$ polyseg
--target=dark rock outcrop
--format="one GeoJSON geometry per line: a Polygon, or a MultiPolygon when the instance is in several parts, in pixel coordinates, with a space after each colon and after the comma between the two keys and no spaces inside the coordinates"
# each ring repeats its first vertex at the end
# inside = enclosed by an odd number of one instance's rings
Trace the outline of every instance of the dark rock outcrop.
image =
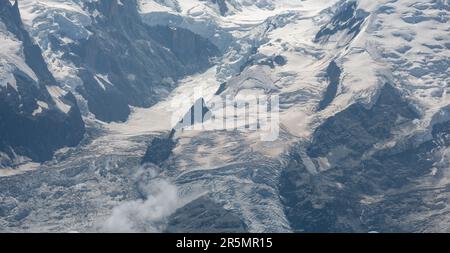
{"type": "Polygon", "coordinates": [[[247,227],[240,217],[232,212],[225,209],[220,205],[206,197],[202,197],[191,202],[178,210],[168,218],[169,222],[165,232],[172,233],[243,233],[247,232],[247,227]]]}
{"type": "Polygon", "coordinates": [[[276,56],[275,56],[273,60],[277,65],[282,66],[286,65],[287,64],[287,60],[282,55],[278,55],[276,56]]]}
{"type": "Polygon", "coordinates": [[[78,91],[88,102],[89,110],[99,119],[106,122],[126,120],[130,112],[129,106],[148,107],[159,101],[162,97],[175,87],[176,81],[183,76],[206,70],[211,64],[211,58],[219,55],[219,50],[209,41],[185,29],[162,26],[151,27],[143,23],[137,9],[137,4],[136,0],[123,1],[121,5],[116,1],[102,0],[94,2],[85,3],[85,8],[90,12],[97,11],[101,13],[88,28],[91,34],[88,38],[67,44],[57,38],[51,39],[53,48],[64,52],[63,58],[74,63],[79,70],[78,74],[82,80],[84,85],[79,87],[78,91]]]}
{"type": "Polygon", "coordinates": [[[308,155],[315,158],[321,156],[327,155],[331,150],[340,146],[345,146],[351,150],[355,155],[359,155],[376,143],[391,137],[391,130],[402,121],[407,122],[419,117],[409,104],[402,99],[398,91],[387,83],[381,90],[377,101],[370,109],[366,109],[363,105],[358,103],[351,106],[347,109],[330,118],[315,131],[313,142],[308,149],[308,155]]]}
{"type": "Polygon", "coordinates": [[[315,133],[307,155],[314,160],[326,158],[329,165],[327,169],[319,169],[314,173],[305,166],[306,155],[298,150],[301,146],[293,148],[288,158],[288,164],[281,175],[280,188],[286,215],[295,231],[302,232],[367,232],[371,231],[390,232],[409,232],[422,231],[434,226],[432,222],[436,222],[445,212],[438,204],[441,199],[450,199],[450,191],[446,188],[429,189],[427,185],[417,184],[431,179],[431,174],[436,173],[434,177],[439,178],[439,170],[435,162],[443,150],[450,145],[450,121],[434,125],[431,140],[418,145],[406,144],[373,149],[375,143],[386,140],[392,136],[394,127],[407,123],[418,117],[392,86],[387,85],[381,92],[377,101],[372,108],[367,109],[357,104],[352,106],[326,121],[315,133]],[[425,222],[420,218],[428,212],[433,217],[425,222]]]}
{"type": "Polygon", "coordinates": [[[334,99],[337,93],[338,87],[340,83],[340,77],[342,72],[341,70],[333,60],[329,65],[326,71],[326,77],[329,83],[327,87],[326,91],[321,101],[320,101],[318,110],[320,111],[325,109],[334,99]]]}
{"type": "Polygon", "coordinates": [[[211,42],[204,38],[194,34],[190,31],[185,29],[172,27],[160,26],[155,26],[150,28],[152,38],[159,43],[170,49],[170,50],[181,63],[187,74],[188,73],[194,73],[200,70],[203,70],[207,68],[211,65],[211,57],[218,56],[220,53],[218,49],[210,43],[211,42]]]}
{"type": "Polygon", "coordinates": [[[174,149],[176,145],[176,141],[174,140],[174,136],[177,131],[182,131],[186,128],[190,127],[198,123],[202,123],[209,119],[210,115],[210,111],[202,97],[195,102],[185,115],[172,130],[168,136],[156,137],[152,140],[146,151],[146,153],[143,158],[142,163],[152,163],[156,165],[159,165],[168,159],[172,153],[173,147],[174,149]]]}
{"type": "MultiPolygon", "coordinates": [[[[59,86],[48,69],[47,65],[42,56],[40,48],[34,44],[29,35],[23,27],[17,1],[12,6],[9,0],[0,0],[0,20],[14,37],[22,43],[25,64],[32,70],[37,78],[37,82],[17,68],[12,73],[16,81],[17,90],[9,86],[0,90],[0,151],[6,154],[12,160],[19,156],[26,156],[37,162],[49,161],[56,150],[66,146],[76,146],[84,136],[84,124],[74,96],[70,92],[60,99],[71,108],[67,113],[60,110],[47,90],[48,86],[59,86]],[[34,111],[38,109],[37,100],[46,103],[49,108],[42,109],[41,113],[35,115],[34,111]]],[[[10,164],[3,164],[10,167],[10,164]]]]}
{"type": "Polygon", "coordinates": [[[223,83],[221,83],[218,89],[215,93],[216,96],[221,95],[227,88],[227,83],[225,82],[223,83]]]}
{"type": "Polygon", "coordinates": [[[183,130],[183,129],[194,125],[198,123],[202,123],[209,119],[210,115],[211,117],[210,111],[202,97],[195,102],[182,119],[175,127],[174,129],[177,130],[183,130]]]}
{"type": "Polygon", "coordinates": [[[219,11],[222,16],[225,16],[229,10],[228,6],[226,2],[226,0],[201,0],[204,1],[209,1],[216,5],[219,9],[219,11]]]}
{"type": "Polygon", "coordinates": [[[157,165],[159,165],[168,159],[172,153],[173,147],[174,149],[176,145],[176,141],[174,141],[171,134],[170,136],[156,137],[153,139],[147,149],[142,161],[143,164],[147,163],[151,163],[157,165]]]}

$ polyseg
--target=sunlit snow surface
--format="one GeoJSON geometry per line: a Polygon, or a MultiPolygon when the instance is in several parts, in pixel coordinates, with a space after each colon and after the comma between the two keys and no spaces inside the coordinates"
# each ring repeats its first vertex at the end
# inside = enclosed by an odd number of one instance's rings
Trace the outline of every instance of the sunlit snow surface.
{"type": "Polygon", "coordinates": [[[4,23],[0,21],[0,44],[2,45],[0,49],[0,89],[4,89],[8,84],[17,91],[17,87],[15,78],[12,73],[17,70],[23,73],[27,76],[37,84],[37,79],[36,75],[33,71],[25,62],[24,56],[22,50],[22,44],[14,35],[7,31],[6,27],[4,23]]]}
{"type": "MultiPolygon", "coordinates": [[[[370,106],[384,83],[394,84],[422,116],[395,136],[394,143],[405,137],[416,136],[420,139],[426,139],[433,116],[445,107],[450,105],[450,80],[448,75],[450,38],[448,1],[382,0],[378,1],[358,0],[358,7],[369,13],[354,38],[341,31],[320,42],[315,42],[315,37],[321,28],[329,23],[333,13],[343,1],[321,0],[294,1],[290,0],[255,1],[233,0],[233,7],[223,17],[215,5],[195,0],[140,0],[142,18],[150,25],[162,24],[187,28],[212,40],[225,54],[219,63],[208,71],[185,78],[166,99],[150,108],[133,108],[133,113],[127,122],[106,124],[87,118],[93,133],[88,142],[75,149],[62,150],[53,161],[32,172],[30,176],[42,177],[54,170],[58,176],[33,188],[37,193],[24,202],[8,199],[18,209],[30,210],[28,214],[17,226],[4,229],[14,231],[71,231],[114,230],[117,226],[124,227],[129,231],[163,230],[164,219],[178,207],[197,196],[208,193],[215,201],[240,214],[252,232],[285,232],[291,230],[284,214],[278,191],[278,178],[285,160],[283,155],[294,142],[308,141],[314,131],[324,120],[357,102],[370,106]],[[250,131],[186,131],[175,134],[178,142],[171,158],[161,168],[149,168],[151,176],[141,177],[142,169],[139,164],[149,140],[154,136],[169,132],[174,126],[174,119],[180,119],[198,97],[198,89],[208,104],[218,98],[214,94],[223,82],[230,84],[221,96],[250,92],[261,92],[280,96],[281,130],[279,139],[273,142],[262,142],[258,133],[250,131]],[[334,100],[322,111],[316,110],[328,84],[324,74],[328,65],[333,59],[342,70],[341,84],[334,100]],[[152,185],[152,181],[164,186],[156,192],[164,196],[166,189],[169,197],[168,205],[162,205],[165,215],[150,215],[139,210],[143,208],[154,208],[162,198],[158,195],[148,203],[135,202],[141,193],[138,187],[152,185]],[[248,66],[241,71],[250,58],[256,61],[279,56],[286,58],[286,64],[271,68],[259,65],[248,66]],[[137,209],[139,219],[150,220],[147,228],[134,227],[123,217],[132,214],[133,207],[137,209]],[[448,9],[434,8],[435,2],[442,2],[448,9]],[[50,195],[49,200],[38,199],[38,193],[50,195]],[[50,203],[48,210],[62,210],[55,213],[40,209],[50,203]],[[256,77],[259,82],[245,76],[256,77]],[[67,209],[57,209],[65,204],[67,209]],[[172,196],[175,189],[178,197],[172,196]]],[[[70,41],[90,34],[85,28],[95,14],[83,12],[82,1],[44,1],[22,0],[21,5],[22,16],[32,35],[42,47],[52,73],[70,89],[80,81],[71,65],[60,60],[58,53],[46,49],[45,33],[49,30],[58,33],[67,28],[70,41]],[[46,17],[66,19],[65,26],[47,27],[46,17]]],[[[18,177],[27,179],[27,173],[18,177]]]]}

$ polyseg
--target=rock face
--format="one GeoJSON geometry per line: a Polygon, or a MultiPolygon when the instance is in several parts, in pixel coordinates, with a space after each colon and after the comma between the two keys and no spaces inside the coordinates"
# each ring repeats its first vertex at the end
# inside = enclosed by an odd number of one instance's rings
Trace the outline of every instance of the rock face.
{"type": "Polygon", "coordinates": [[[173,139],[171,135],[170,136],[164,137],[156,137],[153,139],[148,147],[146,152],[143,158],[142,163],[152,163],[156,165],[159,165],[168,159],[172,153],[173,148],[176,146],[176,142],[173,139]]]}
{"type": "Polygon", "coordinates": [[[0,32],[4,48],[0,49],[2,73],[2,84],[0,88],[0,153],[4,153],[9,158],[0,160],[0,166],[13,166],[13,161],[22,156],[29,157],[34,161],[41,162],[51,159],[56,150],[63,147],[77,145],[84,136],[84,125],[75,98],[71,93],[59,92],[58,84],[47,68],[47,64],[42,57],[40,48],[33,43],[29,35],[23,27],[17,1],[12,6],[9,0],[1,0],[0,5],[0,32]],[[7,76],[11,77],[4,80],[7,76]]]}
{"type": "Polygon", "coordinates": [[[349,154],[360,155],[375,144],[391,137],[393,129],[400,124],[405,123],[419,117],[412,109],[409,104],[402,100],[398,92],[391,85],[387,84],[380,92],[379,97],[377,101],[372,108],[366,109],[362,104],[354,104],[347,109],[330,118],[315,131],[313,141],[311,145],[308,149],[308,155],[314,158],[326,156],[330,153],[339,150],[343,152],[341,147],[345,147],[349,154]]]}
{"type": "Polygon", "coordinates": [[[326,71],[326,76],[329,83],[329,84],[323,97],[319,104],[319,106],[318,110],[322,110],[326,108],[334,99],[337,93],[338,88],[340,81],[341,73],[342,73],[341,69],[337,66],[336,62],[332,61],[328,67],[326,71]]]}
{"type": "Polygon", "coordinates": [[[206,39],[195,34],[188,30],[180,28],[172,28],[165,26],[154,26],[150,27],[151,35],[153,39],[170,50],[181,64],[183,69],[180,75],[190,74],[204,70],[211,66],[211,57],[218,56],[220,54],[217,48],[211,44],[211,42],[206,39]]]}
{"type": "Polygon", "coordinates": [[[301,0],[20,0],[20,6],[0,0],[0,163],[8,167],[0,170],[0,232],[120,232],[353,232],[450,232],[450,141],[449,30],[450,10],[446,1],[426,0],[301,0]],[[49,158],[55,149],[74,144],[82,135],[83,128],[79,110],[89,127],[83,141],[75,147],[58,150],[51,161],[36,165],[24,157],[32,157],[36,162],[49,158]],[[267,119],[252,117],[263,110],[273,112],[267,119]],[[214,120],[223,118],[227,124],[212,124],[214,120]]]}
{"type": "Polygon", "coordinates": [[[223,16],[225,16],[229,10],[228,6],[227,5],[226,0],[210,0],[212,3],[217,5],[219,9],[220,14],[223,16]]]}
{"type": "Polygon", "coordinates": [[[177,130],[182,130],[186,128],[188,128],[196,124],[200,123],[200,124],[208,120],[211,115],[210,116],[210,111],[206,104],[204,99],[202,98],[201,98],[196,101],[186,113],[180,122],[176,125],[174,129],[177,130]]]}
{"type": "Polygon", "coordinates": [[[341,31],[345,31],[352,39],[360,32],[361,26],[369,14],[366,12],[358,8],[358,3],[355,1],[349,1],[338,7],[336,13],[327,25],[321,28],[319,32],[316,34],[315,41],[318,42],[323,42],[327,41],[329,37],[341,31]]]}
{"type": "Polygon", "coordinates": [[[3,154],[0,163],[4,166],[12,166],[11,160],[23,156],[38,162],[50,160],[54,152],[62,147],[78,145],[84,134],[84,124],[76,101],[82,99],[87,100],[87,110],[103,121],[126,121],[130,112],[129,106],[149,106],[159,100],[173,88],[176,80],[181,77],[206,69],[211,65],[210,58],[219,54],[218,49],[207,40],[187,30],[175,29],[165,26],[151,27],[142,23],[137,8],[137,1],[127,1],[120,5],[118,1],[85,1],[78,3],[86,12],[92,14],[91,19],[83,30],[70,20],[72,13],[68,13],[66,18],[59,13],[39,16],[41,9],[37,5],[35,9],[37,22],[51,18],[50,24],[58,25],[60,31],[49,33],[45,27],[30,28],[34,38],[40,44],[36,45],[22,23],[18,0],[13,6],[9,1],[1,0],[1,31],[7,39],[1,44],[12,43],[10,47],[5,48],[2,56],[6,61],[2,73],[2,84],[0,88],[0,115],[1,119],[0,150],[3,154]],[[82,84],[74,85],[70,83],[71,77],[66,75],[56,81],[52,73],[71,73],[67,68],[73,68],[82,84]],[[39,46],[45,45],[45,60],[39,46]],[[52,72],[48,70],[46,61],[51,61],[52,72]],[[58,55],[58,59],[51,58],[53,54],[58,55]],[[44,29],[43,36],[40,29],[44,29]]]}
{"type": "MultiPolygon", "coordinates": [[[[185,29],[163,26],[151,27],[143,23],[137,9],[137,4],[136,0],[122,2],[106,0],[83,2],[79,5],[85,13],[88,23],[81,31],[87,34],[67,43],[67,33],[76,28],[58,30],[53,35],[47,35],[46,30],[36,34],[43,46],[48,47],[45,43],[49,41],[51,52],[61,52],[61,54],[50,55],[50,60],[54,57],[61,61],[73,64],[77,77],[81,79],[81,83],[75,88],[76,92],[82,95],[87,101],[89,111],[94,114],[96,118],[106,122],[127,120],[130,111],[129,106],[147,107],[154,104],[175,87],[175,82],[181,77],[201,71],[211,66],[211,58],[220,54],[218,49],[207,40],[185,29]]],[[[77,28],[79,21],[73,23],[54,14],[49,21],[62,26],[67,23],[77,28]]]]}
{"type": "Polygon", "coordinates": [[[246,226],[239,216],[230,211],[227,210],[215,202],[206,197],[202,197],[191,202],[178,210],[169,217],[169,222],[165,232],[172,233],[243,233],[247,232],[246,226]]]}
{"type": "Polygon", "coordinates": [[[307,151],[307,155],[299,153],[295,148],[291,153],[288,165],[282,174],[280,187],[286,208],[286,214],[294,231],[305,232],[340,232],[345,231],[362,232],[375,231],[386,232],[401,231],[405,232],[434,230],[436,220],[432,218],[425,221],[428,215],[445,212],[439,205],[440,199],[448,199],[450,192],[445,188],[441,188],[437,185],[429,190],[415,190],[424,187],[420,182],[425,183],[439,172],[439,166],[434,162],[445,155],[449,142],[449,122],[442,122],[433,127],[431,140],[419,145],[408,144],[392,146],[375,145],[394,137],[395,128],[403,127],[418,117],[400,97],[393,87],[386,85],[382,90],[376,103],[370,110],[356,104],[326,121],[314,134],[314,138],[307,151]],[[312,174],[305,164],[307,157],[311,157],[317,170],[312,174]]]}

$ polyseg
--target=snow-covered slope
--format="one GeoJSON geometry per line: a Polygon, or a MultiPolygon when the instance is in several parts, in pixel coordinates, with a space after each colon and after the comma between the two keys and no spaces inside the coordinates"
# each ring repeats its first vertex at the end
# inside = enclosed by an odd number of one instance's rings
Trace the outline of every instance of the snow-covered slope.
{"type": "MultiPolygon", "coordinates": [[[[315,175],[319,178],[333,167],[339,176],[341,163],[347,159],[367,160],[384,152],[400,153],[409,145],[416,146],[435,139],[436,133],[433,126],[449,120],[448,31],[449,1],[432,1],[421,3],[406,1],[267,1],[265,5],[247,4],[222,14],[212,2],[194,1],[141,1],[141,13],[148,24],[167,24],[187,28],[212,39],[225,53],[216,70],[217,87],[223,82],[220,96],[245,97],[239,95],[254,94],[278,95],[280,100],[281,137],[273,143],[260,142],[259,136],[249,132],[234,133],[235,137],[215,131],[203,131],[183,134],[172,158],[178,171],[177,178],[197,173],[198,177],[191,178],[183,187],[190,189],[200,184],[214,199],[243,214],[251,231],[277,231],[286,225],[286,219],[273,220],[281,205],[277,192],[288,190],[285,182],[286,172],[267,169],[276,179],[281,172],[281,188],[260,183],[254,178],[238,183],[241,176],[232,176],[202,179],[209,171],[226,171],[232,166],[250,171],[263,166],[258,163],[262,156],[276,161],[288,154],[282,161],[289,164],[298,156],[301,164],[297,166],[296,173],[306,167],[307,174],[298,179],[298,188],[317,187],[313,182],[304,180],[315,175]],[[322,137],[321,133],[328,131],[329,119],[343,119],[360,106],[379,121],[387,136],[358,134],[358,128],[352,129],[353,119],[347,121],[348,135],[334,139],[330,136],[322,137]],[[371,138],[376,138],[359,158],[351,158],[353,153],[334,154],[334,150],[318,155],[311,152],[324,145],[335,146],[339,149],[353,148],[351,140],[364,142],[371,138]],[[255,192],[243,186],[249,186],[252,190],[270,189],[274,198],[265,198],[264,207],[255,206],[261,196],[243,200],[241,196],[253,196],[255,192]],[[255,218],[266,212],[274,213],[269,225],[264,217],[255,218]],[[396,102],[405,101],[407,107],[402,111],[388,111],[401,105],[396,102]],[[240,191],[222,195],[236,184],[240,191]],[[369,109],[375,105],[386,108],[380,111],[369,109]],[[383,111],[387,114],[384,119],[374,115],[383,111]],[[202,144],[201,140],[217,140],[210,144],[202,144]],[[251,203],[254,208],[248,210],[243,203],[251,203]],[[393,91],[398,97],[386,98],[393,91]],[[335,143],[320,143],[328,139],[335,143]],[[235,156],[238,149],[243,156],[235,156]],[[222,138],[228,140],[224,147],[222,138]],[[296,142],[295,149],[289,148],[296,142]],[[204,158],[198,158],[198,151],[204,158]]],[[[296,197],[314,198],[308,195],[287,196],[291,200],[283,203],[293,230],[308,230],[313,228],[332,231],[340,228],[325,228],[315,225],[302,227],[289,212],[291,201],[306,201],[296,197]]],[[[322,222],[321,210],[328,207],[317,200],[316,206],[292,210],[296,213],[318,213],[318,223],[322,222]]],[[[207,84],[202,95],[210,105],[213,113],[220,113],[222,108],[213,108],[217,98],[207,84]]],[[[443,142],[431,152],[438,157],[445,157],[447,143],[443,142]]],[[[339,187],[345,187],[346,182],[333,179],[330,183],[339,186],[333,190],[339,193],[339,187]]],[[[317,191],[318,196],[341,199],[333,194],[317,191]]],[[[365,166],[357,163],[350,166],[356,171],[365,166]]],[[[370,231],[370,228],[355,227],[354,230],[370,231]]],[[[433,170],[424,164],[422,170],[433,170]]],[[[377,224],[377,229],[383,229],[383,224],[377,224]]],[[[392,165],[384,164],[387,171],[392,165]]],[[[193,97],[190,101],[196,101],[199,97],[193,97]]],[[[285,171],[290,171],[290,164],[285,171]]],[[[350,181],[359,179],[346,178],[350,181]]],[[[410,222],[405,220],[403,226],[410,222]]]]}
{"type": "Polygon", "coordinates": [[[206,69],[210,64],[210,58],[219,54],[216,48],[205,39],[187,30],[173,30],[166,27],[149,27],[141,22],[135,0],[123,2],[119,1],[59,0],[40,1],[24,0],[20,5],[22,16],[28,30],[44,52],[44,56],[57,80],[64,84],[64,89],[75,93],[81,104],[85,104],[84,114],[106,122],[126,120],[130,112],[129,105],[149,107],[174,88],[174,82],[185,75],[206,69]]]}
{"type": "MultiPolygon", "coordinates": [[[[149,108],[131,107],[131,116],[124,122],[94,124],[89,142],[68,151],[61,151],[55,160],[29,175],[46,182],[47,188],[38,184],[29,186],[32,196],[24,203],[13,202],[20,192],[0,195],[14,205],[7,216],[20,224],[11,230],[113,231],[124,227],[128,231],[163,231],[168,222],[170,231],[216,231],[218,224],[209,224],[210,217],[224,216],[237,231],[266,232],[309,231],[345,232],[394,231],[448,231],[448,193],[450,113],[450,79],[449,74],[450,38],[449,31],[450,1],[428,0],[419,2],[412,0],[297,0],[140,0],[136,10],[152,35],[148,40],[167,46],[169,52],[179,60],[187,55],[176,55],[177,49],[193,34],[164,36],[169,31],[190,31],[214,44],[220,52],[212,65],[202,65],[201,73],[165,80],[171,87],[155,94],[158,102],[149,108]],[[277,138],[267,139],[263,133],[247,128],[245,106],[229,105],[225,108],[238,114],[223,114],[221,99],[232,98],[241,105],[252,101],[250,95],[264,95],[279,100],[279,115],[273,116],[280,121],[277,138]],[[181,131],[177,122],[190,116],[192,105],[199,103],[212,115],[231,118],[235,124],[223,126],[206,117],[203,128],[181,131]],[[32,205],[41,194],[54,196],[47,201],[56,209],[59,202],[65,204],[67,212],[60,212],[63,222],[41,221],[46,212],[34,210],[32,205]],[[211,206],[205,212],[204,223],[179,220],[199,211],[197,206],[211,206]],[[69,191],[61,191],[60,181],[70,174],[69,191]],[[66,205],[79,196],[86,205],[66,205]],[[58,172],[51,177],[45,176],[53,170],[58,172]],[[81,209],[86,216],[73,214],[81,209]]],[[[85,7],[90,1],[40,1],[24,0],[23,11],[28,28],[43,49],[51,71],[71,89],[87,83],[80,74],[81,67],[61,56],[48,32],[58,38],[62,50],[73,50],[63,44],[75,44],[111,28],[107,25],[97,25],[97,16],[106,14],[85,7]]],[[[110,74],[92,68],[92,78],[102,90],[118,84],[110,74]]],[[[4,179],[11,185],[28,177],[24,175],[4,179]]],[[[134,57],[124,57],[127,63],[135,64],[134,57]]],[[[182,65],[205,63],[201,60],[182,65]]],[[[135,88],[139,93],[145,85],[135,88]]]]}
{"type": "Polygon", "coordinates": [[[2,122],[0,126],[0,167],[16,167],[29,160],[41,162],[50,159],[56,150],[65,146],[76,146],[84,135],[84,125],[77,105],[72,94],[62,91],[53,77],[48,70],[41,54],[39,47],[35,45],[30,37],[23,27],[17,3],[12,4],[9,0],[0,1],[0,41],[2,46],[0,50],[0,117],[2,122]]]}

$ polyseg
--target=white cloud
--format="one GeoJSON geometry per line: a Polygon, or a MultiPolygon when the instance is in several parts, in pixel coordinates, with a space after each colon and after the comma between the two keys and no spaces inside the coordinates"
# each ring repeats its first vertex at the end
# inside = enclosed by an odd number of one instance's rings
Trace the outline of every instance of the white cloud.
{"type": "Polygon", "coordinates": [[[180,198],[177,187],[169,181],[162,179],[153,179],[146,185],[142,189],[146,195],[145,199],[129,201],[123,203],[113,209],[110,217],[109,217],[101,224],[100,229],[103,232],[121,232],[125,233],[144,232],[162,232],[166,226],[167,218],[186,202],[180,198]]]}

